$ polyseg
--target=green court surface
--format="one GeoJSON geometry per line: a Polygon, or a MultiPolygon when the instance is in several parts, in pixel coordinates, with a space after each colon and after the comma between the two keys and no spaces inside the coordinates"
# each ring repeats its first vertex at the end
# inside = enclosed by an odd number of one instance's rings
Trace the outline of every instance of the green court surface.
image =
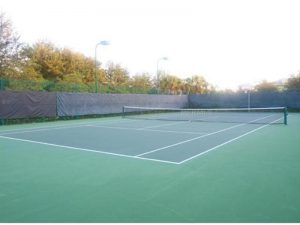
{"type": "Polygon", "coordinates": [[[85,119],[79,120],[4,126],[0,127],[0,222],[300,222],[300,114],[290,113],[288,117],[288,125],[280,124],[259,124],[208,122],[137,120],[116,117],[101,119],[85,119]]]}

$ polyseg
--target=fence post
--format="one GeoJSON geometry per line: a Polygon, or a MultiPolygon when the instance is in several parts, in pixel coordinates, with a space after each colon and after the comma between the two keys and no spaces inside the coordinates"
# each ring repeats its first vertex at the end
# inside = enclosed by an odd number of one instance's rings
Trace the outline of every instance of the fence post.
{"type": "Polygon", "coordinates": [[[5,81],[1,79],[0,80],[0,90],[4,90],[5,88],[5,81]]]}

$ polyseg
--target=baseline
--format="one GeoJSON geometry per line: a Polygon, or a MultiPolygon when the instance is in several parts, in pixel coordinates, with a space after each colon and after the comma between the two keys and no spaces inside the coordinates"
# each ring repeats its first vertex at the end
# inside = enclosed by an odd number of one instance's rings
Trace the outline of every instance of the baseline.
{"type": "Polygon", "coordinates": [[[137,159],[151,161],[166,163],[171,164],[180,164],[177,162],[169,161],[165,160],[153,159],[135,156],[133,156],[122,154],[115,153],[98,150],[83,148],[74,147],[70,146],[53,144],[45,142],[42,142],[24,139],[16,138],[9,137],[0,135],[0,138],[17,141],[32,143],[37,144],[50,146],[55,147],[63,148],[81,151],[97,153],[109,155],[117,156],[121,157],[137,159]]]}

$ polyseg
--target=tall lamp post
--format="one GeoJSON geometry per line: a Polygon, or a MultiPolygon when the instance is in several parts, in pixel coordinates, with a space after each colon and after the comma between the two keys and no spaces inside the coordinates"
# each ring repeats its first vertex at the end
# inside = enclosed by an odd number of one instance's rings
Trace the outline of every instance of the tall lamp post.
{"type": "Polygon", "coordinates": [[[248,101],[247,99],[248,105],[248,111],[250,111],[251,105],[251,91],[249,88],[247,91],[247,95],[248,101]]]}
{"type": "Polygon", "coordinates": [[[247,94],[247,106],[249,112],[251,108],[251,90],[252,89],[248,88],[244,90],[244,93],[247,94]]]}
{"type": "Polygon", "coordinates": [[[95,92],[98,93],[99,86],[98,84],[97,69],[97,49],[99,45],[101,45],[105,46],[110,45],[110,42],[105,40],[102,41],[96,44],[95,49],[95,92]]]}
{"type": "Polygon", "coordinates": [[[157,74],[157,89],[158,95],[160,92],[160,78],[159,74],[160,76],[159,71],[159,62],[163,60],[168,60],[168,58],[166,57],[162,57],[161,59],[160,57],[157,61],[157,72],[156,70],[157,74]]]}

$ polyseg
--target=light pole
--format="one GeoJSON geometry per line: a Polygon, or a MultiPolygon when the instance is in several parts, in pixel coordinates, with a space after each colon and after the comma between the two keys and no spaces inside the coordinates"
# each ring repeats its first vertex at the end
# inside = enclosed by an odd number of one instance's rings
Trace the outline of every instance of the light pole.
{"type": "Polygon", "coordinates": [[[98,93],[98,84],[97,69],[97,47],[100,45],[106,46],[111,44],[109,43],[111,42],[104,40],[96,44],[95,49],[95,92],[98,93]]]}
{"type": "Polygon", "coordinates": [[[250,89],[247,91],[248,95],[248,111],[250,111],[251,105],[251,101],[250,103],[251,99],[251,96],[250,98],[251,94],[250,89]]]}
{"type": "Polygon", "coordinates": [[[245,92],[246,95],[247,93],[247,105],[248,111],[250,111],[251,105],[251,89],[246,89],[245,92]]]}
{"type": "Polygon", "coordinates": [[[157,74],[157,89],[158,95],[160,92],[160,78],[159,74],[160,76],[159,71],[159,62],[162,60],[168,60],[168,58],[166,57],[162,57],[158,59],[157,62],[157,72],[156,70],[157,74]]]}

